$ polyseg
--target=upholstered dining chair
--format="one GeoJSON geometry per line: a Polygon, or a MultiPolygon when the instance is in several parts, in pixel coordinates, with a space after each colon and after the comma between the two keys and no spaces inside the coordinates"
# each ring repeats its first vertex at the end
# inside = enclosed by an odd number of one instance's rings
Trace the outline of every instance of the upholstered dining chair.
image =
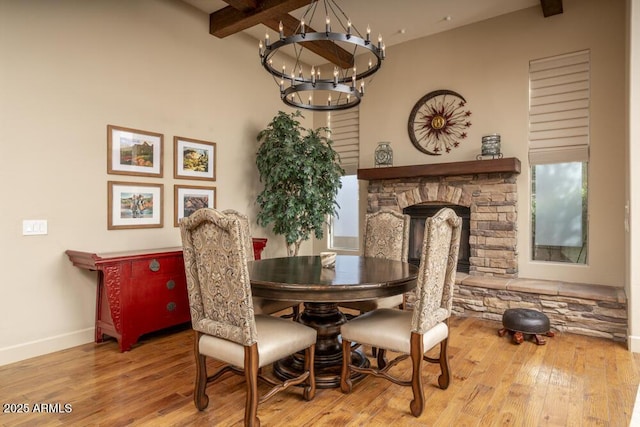
{"type": "MultiPolygon", "coordinates": [[[[365,216],[364,239],[364,248],[363,255],[367,257],[375,257],[407,262],[408,257],[409,237],[410,216],[389,210],[382,210],[365,216]]],[[[341,302],[339,306],[356,310],[363,313],[380,308],[398,308],[403,306],[403,295],[388,297],[365,301],[351,302],[341,302]]]]}
{"type": "MultiPolygon", "coordinates": [[[[300,302],[290,301],[285,301],[273,300],[260,297],[253,297],[254,314],[271,314],[291,308],[293,313],[284,317],[292,317],[295,321],[299,316],[300,312],[299,310],[300,302]]],[[[244,235],[243,244],[249,260],[254,260],[254,256],[253,245],[251,237],[250,226],[248,216],[233,209],[229,209],[222,211],[223,214],[238,218],[244,235]]]]}
{"type": "Polygon", "coordinates": [[[196,376],[194,394],[194,403],[198,410],[204,410],[208,405],[209,399],[206,393],[206,386],[228,372],[244,375],[246,382],[246,402],[244,420],[245,426],[259,426],[260,422],[257,416],[257,406],[291,385],[304,385],[303,396],[305,400],[313,399],[316,391],[314,367],[314,352],[317,333],[314,329],[298,323],[267,315],[254,313],[247,263],[249,256],[243,243],[245,237],[238,219],[221,213],[213,209],[198,209],[189,217],[181,219],[180,224],[192,325],[195,332],[194,349],[196,361],[196,376]],[[304,371],[300,376],[282,383],[262,374],[261,369],[277,360],[304,350],[304,371]],[[207,375],[207,356],[225,364],[212,375],[207,375]],[[258,393],[258,379],[264,380],[273,387],[259,398],[258,393]]]}
{"type": "Polygon", "coordinates": [[[345,393],[351,392],[352,384],[350,377],[352,371],[382,377],[396,384],[411,387],[413,392],[413,399],[410,404],[410,411],[416,418],[423,412],[425,400],[422,379],[422,362],[439,363],[441,372],[437,382],[441,389],[446,389],[450,381],[450,375],[447,354],[448,338],[449,334],[448,319],[451,315],[453,290],[460,242],[461,219],[450,208],[443,208],[434,216],[427,219],[417,282],[417,298],[413,312],[396,309],[379,309],[363,314],[344,324],[341,328],[343,352],[343,358],[341,374],[341,390],[345,393]],[[378,348],[377,368],[362,368],[352,365],[349,351],[352,343],[367,344],[378,348]],[[410,356],[412,363],[412,372],[410,380],[400,378],[389,373],[391,368],[410,356]],[[439,357],[435,358],[427,357],[424,353],[440,343],[439,357]],[[402,353],[387,364],[384,357],[385,350],[402,353]]]}

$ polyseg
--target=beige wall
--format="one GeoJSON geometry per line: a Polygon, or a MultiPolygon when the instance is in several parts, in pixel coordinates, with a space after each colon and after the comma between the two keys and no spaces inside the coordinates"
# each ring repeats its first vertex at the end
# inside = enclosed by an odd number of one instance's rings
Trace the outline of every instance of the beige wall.
{"type": "MultiPolygon", "coordinates": [[[[237,209],[256,216],[254,201],[259,187],[255,165],[256,135],[284,105],[278,100],[277,87],[259,65],[256,42],[241,35],[220,40],[208,34],[208,15],[176,0],[96,1],[0,1],[0,192],[2,199],[0,258],[2,273],[0,323],[0,364],[86,342],[92,341],[95,306],[96,273],[73,268],[63,251],[70,249],[105,252],[181,245],[178,229],[173,226],[173,184],[202,185],[203,181],[173,180],[172,148],[174,135],[217,142],[217,207],[237,209]],[[164,133],[164,178],[132,177],[106,174],[106,124],[164,133]],[[107,231],[107,180],[164,183],[164,227],[159,229],[107,231]],[[48,236],[22,236],[22,219],[47,219],[48,236]]],[[[258,228],[254,235],[270,237],[265,256],[286,256],[281,240],[258,228]]]]}
{"type": "Polygon", "coordinates": [[[625,236],[624,232],[625,172],[625,38],[625,0],[600,1],[596,0],[564,0],[564,14],[544,18],[538,6],[410,42],[387,48],[387,61],[370,86],[361,105],[361,167],[373,167],[373,151],[379,141],[391,141],[394,152],[394,166],[472,160],[480,153],[481,136],[491,133],[501,133],[503,154],[507,157],[518,157],[522,163],[522,173],[518,179],[518,257],[520,277],[563,280],[623,287],[625,278],[625,236]],[[584,49],[591,49],[591,136],[589,174],[590,250],[588,266],[572,266],[530,262],[530,179],[528,159],[528,64],[530,60],[584,49]],[[468,139],[450,153],[439,156],[429,156],[415,149],[408,138],[407,119],[414,104],[425,94],[436,89],[451,89],[464,96],[472,113],[468,139]]]}

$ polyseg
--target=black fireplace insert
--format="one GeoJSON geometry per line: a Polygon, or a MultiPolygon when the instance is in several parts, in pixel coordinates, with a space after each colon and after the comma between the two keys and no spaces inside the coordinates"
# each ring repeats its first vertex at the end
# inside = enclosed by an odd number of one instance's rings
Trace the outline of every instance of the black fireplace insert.
{"type": "Polygon", "coordinates": [[[404,209],[402,213],[410,215],[411,219],[410,223],[409,250],[408,261],[415,265],[419,265],[421,256],[425,227],[426,219],[435,215],[441,209],[447,207],[452,209],[462,220],[462,224],[460,245],[457,268],[458,272],[469,273],[469,269],[470,245],[469,241],[470,231],[470,208],[457,205],[445,205],[419,204],[410,206],[404,209]]]}

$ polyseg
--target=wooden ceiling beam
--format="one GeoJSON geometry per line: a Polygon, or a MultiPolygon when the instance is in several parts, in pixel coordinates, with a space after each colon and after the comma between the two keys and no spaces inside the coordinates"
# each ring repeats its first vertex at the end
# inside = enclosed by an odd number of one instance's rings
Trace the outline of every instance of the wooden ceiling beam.
{"type": "Polygon", "coordinates": [[[278,19],[289,12],[310,4],[313,0],[265,0],[261,1],[241,0],[224,0],[229,6],[210,14],[210,34],[220,38],[223,38],[241,31],[245,30],[261,23],[267,19],[278,19]],[[258,6],[254,8],[249,7],[254,3],[258,6]],[[241,9],[234,7],[234,5],[240,7],[241,9]]]}
{"type": "MultiPolygon", "coordinates": [[[[299,20],[289,14],[289,12],[310,4],[314,0],[224,0],[229,6],[210,14],[210,34],[222,38],[247,29],[259,24],[263,24],[279,33],[279,23],[282,22],[285,34],[293,34],[298,28],[299,20]]],[[[305,48],[342,68],[351,68],[354,64],[354,58],[352,54],[334,43],[327,41],[304,42],[305,48]]],[[[315,32],[313,28],[307,26],[307,32],[315,32]]]]}
{"type": "Polygon", "coordinates": [[[544,17],[547,17],[563,13],[563,9],[562,0],[540,0],[541,5],[544,17]]]}

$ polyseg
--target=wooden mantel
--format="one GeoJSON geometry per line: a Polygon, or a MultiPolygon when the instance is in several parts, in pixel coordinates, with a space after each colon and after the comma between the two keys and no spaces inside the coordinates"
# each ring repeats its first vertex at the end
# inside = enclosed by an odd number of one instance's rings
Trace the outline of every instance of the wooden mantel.
{"type": "Polygon", "coordinates": [[[376,180],[442,176],[467,175],[494,173],[510,173],[519,174],[521,171],[521,163],[519,159],[515,158],[502,158],[500,159],[493,159],[431,164],[403,166],[395,167],[383,167],[362,169],[358,169],[357,174],[358,179],[365,180],[376,180]]]}

